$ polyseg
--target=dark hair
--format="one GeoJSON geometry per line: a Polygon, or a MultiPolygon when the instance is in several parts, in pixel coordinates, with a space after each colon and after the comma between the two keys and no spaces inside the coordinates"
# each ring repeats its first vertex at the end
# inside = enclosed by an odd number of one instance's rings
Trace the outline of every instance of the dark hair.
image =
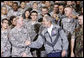
{"type": "MultiPolygon", "coordinates": [[[[65,7],[63,6],[65,5],[61,4],[58,6],[62,6],[65,7]]],[[[64,7],[63,9],[63,13],[61,14],[64,14],[64,7]]]]}
{"type": "Polygon", "coordinates": [[[1,22],[3,23],[6,19],[9,23],[9,20],[6,18],[5,18],[4,19],[3,18],[1,22]]]}
{"type": "Polygon", "coordinates": [[[58,11],[56,12],[58,15],[59,11],[59,6],[60,4],[59,3],[55,3],[53,7],[56,5],[58,5],[58,11]]]}
{"type": "Polygon", "coordinates": [[[30,13],[30,17],[32,13],[34,13],[38,14],[38,12],[37,11],[33,11],[30,13]]]}
{"type": "Polygon", "coordinates": [[[16,18],[16,16],[11,16],[10,19],[10,21],[13,21],[14,18],[16,18]]]}
{"type": "Polygon", "coordinates": [[[13,6],[15,3],[18,7],[18,3],[17,2],[13,2],[13,6]]]}
{"type": "Polygon", "coordinates": [[[54,5],[61,5],[59,3],[55,3],[54,5]]]}
{"type": "Polygon", "coordinates": [[[73,8],[72,5],[66,5],[65,8],[69,8],[67,7],[72,8],[73,8]]]}
{"type": "Polygon", "coordinates": [[[47,9],[48,11],[48,7],[44,6],[44,7],[41,8],[43,9],[47,9]]]}
{"type": "Polygon", "coordinates": [[[65,4],[64,3],[60,3],[59,6],[63,6],[64,8],[65,4]]]}
{"type": "MultiPolygon", "coordinates": [[[[30,13],[32,9],[30,8],[28,8],[22,15],[23,19],[27,18],[25,16],[26,11],[30,11],[28,12],[30,13]]],[[[30,14],[28,18],[31,19],[30,16],[30,14]]]]}
{"type": "Polygon", "coordinates": [[[15,17],[16,19],[16,16],[11,16],[9,21],[9,25],[10,25],[12,24],[11,20],[12,22],[15,17]]]}
{"type": "Polygon", "coordinates": [[[48,13],[47,14],[48,16],[52,16],[48,13]]]}

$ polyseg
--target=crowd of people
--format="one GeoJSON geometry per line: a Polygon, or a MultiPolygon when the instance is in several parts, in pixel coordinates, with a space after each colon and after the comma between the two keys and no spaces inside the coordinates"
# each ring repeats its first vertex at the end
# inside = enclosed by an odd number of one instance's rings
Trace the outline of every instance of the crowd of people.
{"type": "Polygon", "coordinates": [[[1,1],[1,57],[83,57],[83,1],[1,1]]]}

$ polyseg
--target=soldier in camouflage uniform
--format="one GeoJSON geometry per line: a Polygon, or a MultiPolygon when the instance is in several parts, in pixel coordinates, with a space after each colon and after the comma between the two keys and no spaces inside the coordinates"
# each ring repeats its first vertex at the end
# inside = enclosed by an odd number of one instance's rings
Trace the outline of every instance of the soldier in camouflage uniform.
{"type": "Polygon", "coordinates": [[[72,12],[72,8],[68,6],[65,8],[65,13],[66,17],[64,19],[63,17],[61,24],[62,22],[62,27],[67,35],[68,36],[69,44],[69,55],[70,57],[70,53],[73,49],[73,43],[72,45],[73,41],[73,37],[74,39],[75,37],[73,34],[74,29],[78,26],[78,21],[71,16],[73,16],[72,12]],[[70,46],[71,46],[71,47],[70,48],[70,46]],[[70,50],[71,50],[71,51],[70,52],[70,50]]]}
{"type": "Polygon", "coordinates": [[[22,15],[25,11],[27,9],[26,4],[25,2],[21,2],[20,6],[22,6],[17,10],[19,11],[21,16],[22,16],[22,15]]]}
{"type": "Polygon", "coordinates": [[[35,37],[37,32],[36,33],[35,27],[36,29],[35,25],[37,24],[40,25],[40,24],[37,19],[37,17],[38,13],[36,11],[32,11],[31,14],[31,20],[27,23],[26,24],[25,28],[26,26],[27,30],[29,30],[28,33],[29,31],[29,35],[32,41],[33,41],[35,37]],[[36,16],[36,17],[35,18],[35,16],[36,16]],[[33,37],[32,38],[32,36],[33,36],[33,37]]]}
{"type": "Polygon", "coordinates": [[[18,3],[16,2],[14,2],[12,6],[13,10],[12,8],[8,13],[8,17],[13,16],[20,16],[20,12],[18,10],[18,3]]]}
{"type": "Polygon", "coordinates": [[[77,33],[76,36],[76,43],[75,52],[75,56],[78,57],[83,57],[83,27],[81,27],[77,33]]]}
{"type": "Polygon", "coordinates": [[[8,14],[7,16],[8,11],[6,6],[2,6],[4,7],[1,7],[1,20],[5,18],[8,18],[8,14]]]}
{"type": "Polygon", "coordinates": [[[11,43],[10,45],[8,34],[9,34],[8,25],[8,20],[7,19],[3,19],[1,25],[2,25],[1,32],[1,57],[10,57],[11,53],[10,55],[11,43]]]}
{"type": "MultiPolygon", "coordinates": [[[[36,40],[38,35],[40,24],[37,19],[38,15],[37,17],[38,13],[36,11],[32,11],[31,14],[31,21],[30,21],[27,23],[26,24],[25,28],[27,28],[28,32],[32,42],[36,40]]],[[[37,57],[38,56],[37,53],[36,49],[31,49],[31,51],[34,57],[37,57]]]]}
{"type": "Polygon", "coordinates": [[[23,19],[24,27],[27,28],[28,22],[29,22],[31,18],[30,17],[30,11],[32,10],[28,9],[23,13],[23,16],[22,14],[24,21],[23,19]]]}
{"type": "Polygon", "coordinates": [[[29,33],[28,35],[27,28],[26,30],[23,26],[23,19],[24,18],[20,17],[15,18],[17,19],[17,25],[11,30],[9,35],[10,37],[10,41],[12,45],[12,57],[32,57],[30,50],[30,48],[28,46],[28,41],[32,41],[30,39],[29,33]]]}
{"type": "Polygon", "coordinates": [[[65,5],[61,4],[59,6],[59,12],[58,16],[59,20],[59,24],[61,27],[61,23],[62,19],[66,17],[64,13],[64,6],[65,5]]]}
{"type": "Polygon", "coordinates": [[[80,26],[79,27],[75,29],[74,34],[76,35],[75,38],[76,36],[75,40],[76,38],[75,42],[76,40],[75,45],[76,43],[74,50],[75,48],[74,53],[75,51],[75,56],[78,57],[83,57],[83,16],[79,16],[78,18],[80,26]]]}

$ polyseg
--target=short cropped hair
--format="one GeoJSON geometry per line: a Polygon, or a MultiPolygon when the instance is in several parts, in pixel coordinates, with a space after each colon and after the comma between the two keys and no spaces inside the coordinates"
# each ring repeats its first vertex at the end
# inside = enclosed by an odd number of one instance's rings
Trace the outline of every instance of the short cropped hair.
{"type": "Polygon", "coordinates": [[[9,22],[10,21],[6,18],[4,18],[4,20],[3,18],[1,22],[3,23],[5,20],[9,22]]]}
{"type": "Polygon", "coordinates": [[[47,9],[48,11],[48,7],[44,6],[44,7],[41,8],[43,9],[47,9]]]}
{"type": "Polygon", "coordinates": [[[36,13],[38,16],[38,12],[37,11],[34,11],[30,12],[30,17],[32,13],[36,13]]]}

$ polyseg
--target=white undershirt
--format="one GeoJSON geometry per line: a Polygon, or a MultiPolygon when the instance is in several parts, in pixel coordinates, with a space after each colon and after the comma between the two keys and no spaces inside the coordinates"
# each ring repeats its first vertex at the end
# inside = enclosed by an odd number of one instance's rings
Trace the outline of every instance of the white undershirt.
{"type": "Polygon", "coordinates": [[[52,24],[48,29],[48,31],[51,37],[51,33],[53,26],[52,24]]]}

